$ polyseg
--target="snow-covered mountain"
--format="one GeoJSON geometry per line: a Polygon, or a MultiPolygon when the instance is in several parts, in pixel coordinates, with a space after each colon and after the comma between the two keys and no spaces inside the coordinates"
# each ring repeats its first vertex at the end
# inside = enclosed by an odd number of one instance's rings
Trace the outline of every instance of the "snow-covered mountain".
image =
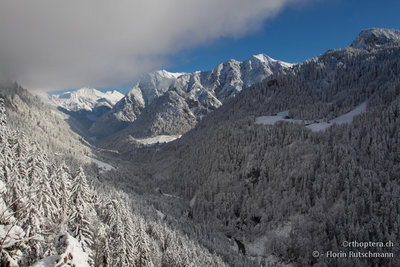
{"type": "Polygon", "coordinates": [[[350,47],[355,48],[369,49],[384,48],[392,47],[400,45],[400,30],[395,30],[376,28],[370,28],[372,29],[367,29],[360,32],[359,36],[353,41],[350,47]]]}
{"type": "Polygon", "coordinates": [[[69,114],[73,118],[70,123],[74,130],[82,135],[86,135],[87,129],[89,129],[93,123],[95,121],[107,112],[120,100],[125,96],[116,90],[112,91],[102,92],[93,88],[82,88],[75,91],[69,91],[58,95],[40,94],[38,95],[47,103],[56,107],[65,113],[69,114]]]}
{"type": "Polygon", "coordinates": [[[113,91],[102,92],[93,88],[82,88],[75,91],[71,91],[67,92],[57,95],[48,95],[49,99],[53,104],[66,110],[76,112],[84,110],[91,112],[96,108],[102,106],[107,107],[111,109],[116,103],[124,97],[124,95],[115,90],[113,91]]]}
{"type": "MultiPolygon", "coordinates": [[[[271,64],[283,64],[260,56],[254,56],[246,67],[244,62],[228,61],[207,72],[173,74],[161,71],[145,75],[130,93],[131,106],[135,119],[126,118],[126,128],[107,139],[110,150],[87,144],[81,137],[70,130],[71,116],[49,108],[16,84],[0,84],[0,238],[0,266],[53,266],[57,265],[96,266],[325,266],[400,266],[400,248],[391,242],[400,234],[399,219],[400,117],[400,31],[373,29],[361,32],[353,44],[343,49],[330,50],[314,58],[268,77],[267,70],[256,66],[263,59],[271,64]],[[314,251],[334,251],[343,246],[343,240],[379,240],[390,242],[392,246],[372,251],[376,257],[350,257],[330,260],[325,257],[313,257],[314,251]],[[245,90],[248,81],[262,79],[264,74],[268,78],[245,90]],[[197,123],[195,129],[182,136],[171,133],[188,129],[197,123]],[[142,146],[139,150],[128,146],[126,140],[142,146]],[[218,105],[222,106],[210,114],[206,113],[218,105]],[[180,141],[160,146],[176,138],[180,141]]],[[[76,109],[63,111],[72,114],[87,114],[94,110],[76,109]]]]}
{"type": "Polygon", "coordinates": [[[175,81],[179,77],[185,73],[171,73],[164,70],[159,70],[161,71],[157,71],[143,75],[135,85],[127,94],[121,101],[119,101],[114,110],[115,115],[118,120],[131,122],[135,120],[140,113],[141,109],[153,102],[153,100],[163,95],[170,87],[175,81]]]}
{"type": "Polygon", "coordinates": [[[234,60],[219,64],[213,70],[204,72],[198,71],[191,73],[171,73],[164,70],[147,74],[142,77],[125,97],[118,102],[115,106],[92,125],[90,131],[94,136],[105,137],[115,133],[131,125],[124,133],[140,137],[147,137],[159,135],[177,135],[182,134],[191,129],[201,118],[217,108],[244,89],[266,78],[275,72],[293,66],[291,64],[273,59],[264,54],[255,55],[243,62],[234,60]]]}
{"type": "MultiPolygon", "coordinates": [[[[126,154],[134,163],[148,155],[147,170],[142,170],[163,193],[183,198],[192,208],[191,218],[213,222],[213,227],[221,229],[242,243],[237,243],[240,252],[258,260],[258,266],[307,266],[325,264],[326,258],[303,257],[305,244],[316,244],[324,251],[341,246],[336,238],[349,235],[356,240],[364,237],[389,239],[393,232],[400,230],[386,231],[386,226],[398,221],[398,217],[385,215],[393,212],[389,207],[400,206],[400,202],[390,197],[385,199],[370,195],[375,194],[391,196],[391,192],[400,192],[400,185],[398,181],[400,136],[400,44],[394,45],[400,36],[400,30],[391,38],[392,31],[376,29],[362,32],[353,44],[362,42],[365,46],[331,50],[313,59],[309,60],[248,89],[233,101],[229,101],[220,108],[199,122],[195,130],[183,135],[178,142],[164,146],[154,153],[139,153],[136,159],[133,153],[126,154]],[[382,229],[370,231],[375,222],[384,222],[382,229]],[[367,203],[373,208],[369,210],[357,207],[358,203],[367,203]],[[351,215],[343,219],[339,219],[344,209],[351,215]],[[365,194],[359,192],[373,192],[365,194]]],[[[364,266],[400,266],[399,258],[392,257],[375,264],[372,259],[346,259],[346,263],[333,262],[333,265],[364,266]]]]}

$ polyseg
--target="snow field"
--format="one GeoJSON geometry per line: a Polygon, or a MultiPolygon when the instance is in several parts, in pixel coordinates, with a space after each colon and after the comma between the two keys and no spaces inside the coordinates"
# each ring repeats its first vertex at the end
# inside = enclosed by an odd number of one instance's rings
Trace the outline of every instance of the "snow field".
{"type": "Polygon", "coordinates": [[[273,116],[262,116],[256,118],[256,124],[267,125],[273,125],[279,121],[283,121],[295,123],[305,123],[307,128],[311,129],[314,132],[324,131],[331,126],[335,124],[341,125],[342,124],[350,124],[355,116],[364,113],[366,110],[366,101],[349,112],[335,118],[328,122],[323,122],[323,121],[311,123],[312,122],[302,120],[298,120],[287,118],[288,114],[288,111],[283,111],[273,116]]]}

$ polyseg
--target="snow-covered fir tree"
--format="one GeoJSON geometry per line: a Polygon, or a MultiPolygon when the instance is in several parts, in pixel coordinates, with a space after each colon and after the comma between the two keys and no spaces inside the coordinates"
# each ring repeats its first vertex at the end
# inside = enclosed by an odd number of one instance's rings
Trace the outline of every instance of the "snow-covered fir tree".
{"type": "MultiPolygon", "coordinates": [[[[65,162],[59,163],[53,159],[35,142],[30,142],[24,134],[8,128],[4,100],[0,98],[0,244],[1,266],[65,266],[69,265],[82,266],[161,266],[163,259],[160,240],[148,234],[150,222],[140,214],[133,213],[131,203],[125,195],[106,185],[97,184],[96,189],[89,181],[82,166],[73,171],[65,162]]],[[[192,247],[213,258],[218,258],[201,247],[192,247]]],[[[176,242],[185,246],[188,240],[180,236],[176,242]]],[[[158,223],[163,230],[169,227],[158,223]]]]}

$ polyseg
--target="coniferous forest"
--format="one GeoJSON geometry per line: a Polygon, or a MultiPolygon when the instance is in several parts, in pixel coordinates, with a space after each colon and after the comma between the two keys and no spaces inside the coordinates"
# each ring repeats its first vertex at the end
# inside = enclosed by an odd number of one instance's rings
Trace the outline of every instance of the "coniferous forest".
{"type": "MultiPolygon", "coordinates": [[[[264,80],[245,89],[194,123],[192,129],[173,142],[141,145],[131,139],[115,135],[94,142],[86,137],[75,118],[50,107],[16,83],[4,83],[0,89],[0,266],[348,266],[400,266],[400,45],[397,39],[383,39],[375,38],[363,40],[363,46],[353,45],[342,49],[329,50],[322,55],[277,71],[264,80]],[[265,118],[276,118],[280,114],[286,115],[274,123],[266,122],[265,118]],[[350,120],[342,121],[338,118],[352,114],[350,120]],[[100,168],[98,161],[106,163],[107,168],[100,168]],[[357,113],[353,111],[360,107],[366,107],[357,113]]],[[[183,91],[172,86],[168,89],[183,95],[183,91]]]]}
{"type": "MultiPolygon", "coordinates": [[[[99,172],[95,166],[78,167],[80,160],[69,160],[69,164],[52,158],[46,150],[22,132],[10,129],[3,98],[0,102],[1,136],[1,173],[0,188],[1,200],[0,204],[1,266],[162,266],[225,266],[223,260],[186,236],[178,230],[161,221],[156,215],[152,217],[141,211],[144,207],[137,207],[133,200],[123,192],[98,181],[99,172]]],[[[157,213],[150,206],[147,211],[157,213]]]]}

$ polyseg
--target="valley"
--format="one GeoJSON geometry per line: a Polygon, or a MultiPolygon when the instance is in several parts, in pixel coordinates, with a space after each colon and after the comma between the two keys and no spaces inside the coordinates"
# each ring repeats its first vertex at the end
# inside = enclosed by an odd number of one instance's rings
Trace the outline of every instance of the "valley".
{"type": "Polygon", "coordinates": [[[297,64],[288,64],[259,53],[244,61],[231,60],[220,64],[210,71],[187,73],[172,73],[162,70],[143,75],[126,95],[116,92],[84,88],[58,95],[35,96],[15,83],[0,85],[1,131],[0,228],[2,264],[6,266],[55,266],[56,262],[66,258],[71,265],[82,266],[81,259],[89,266],[393,266],[400,265],[398,241],[392,248],[376,248],[375,252],[390,252],[397,257],[345,258],[315,257],[314,252],[339,251],[349,252],[351,248],[341,246],[347,240],[396,241],[400,233],[400,85],[400,30],[371,29],[362,31],[346,48],[327,51],[321,55],[297,64]],[[33,186],[39,186],[44,193],[28,193],[33,186]]]}

